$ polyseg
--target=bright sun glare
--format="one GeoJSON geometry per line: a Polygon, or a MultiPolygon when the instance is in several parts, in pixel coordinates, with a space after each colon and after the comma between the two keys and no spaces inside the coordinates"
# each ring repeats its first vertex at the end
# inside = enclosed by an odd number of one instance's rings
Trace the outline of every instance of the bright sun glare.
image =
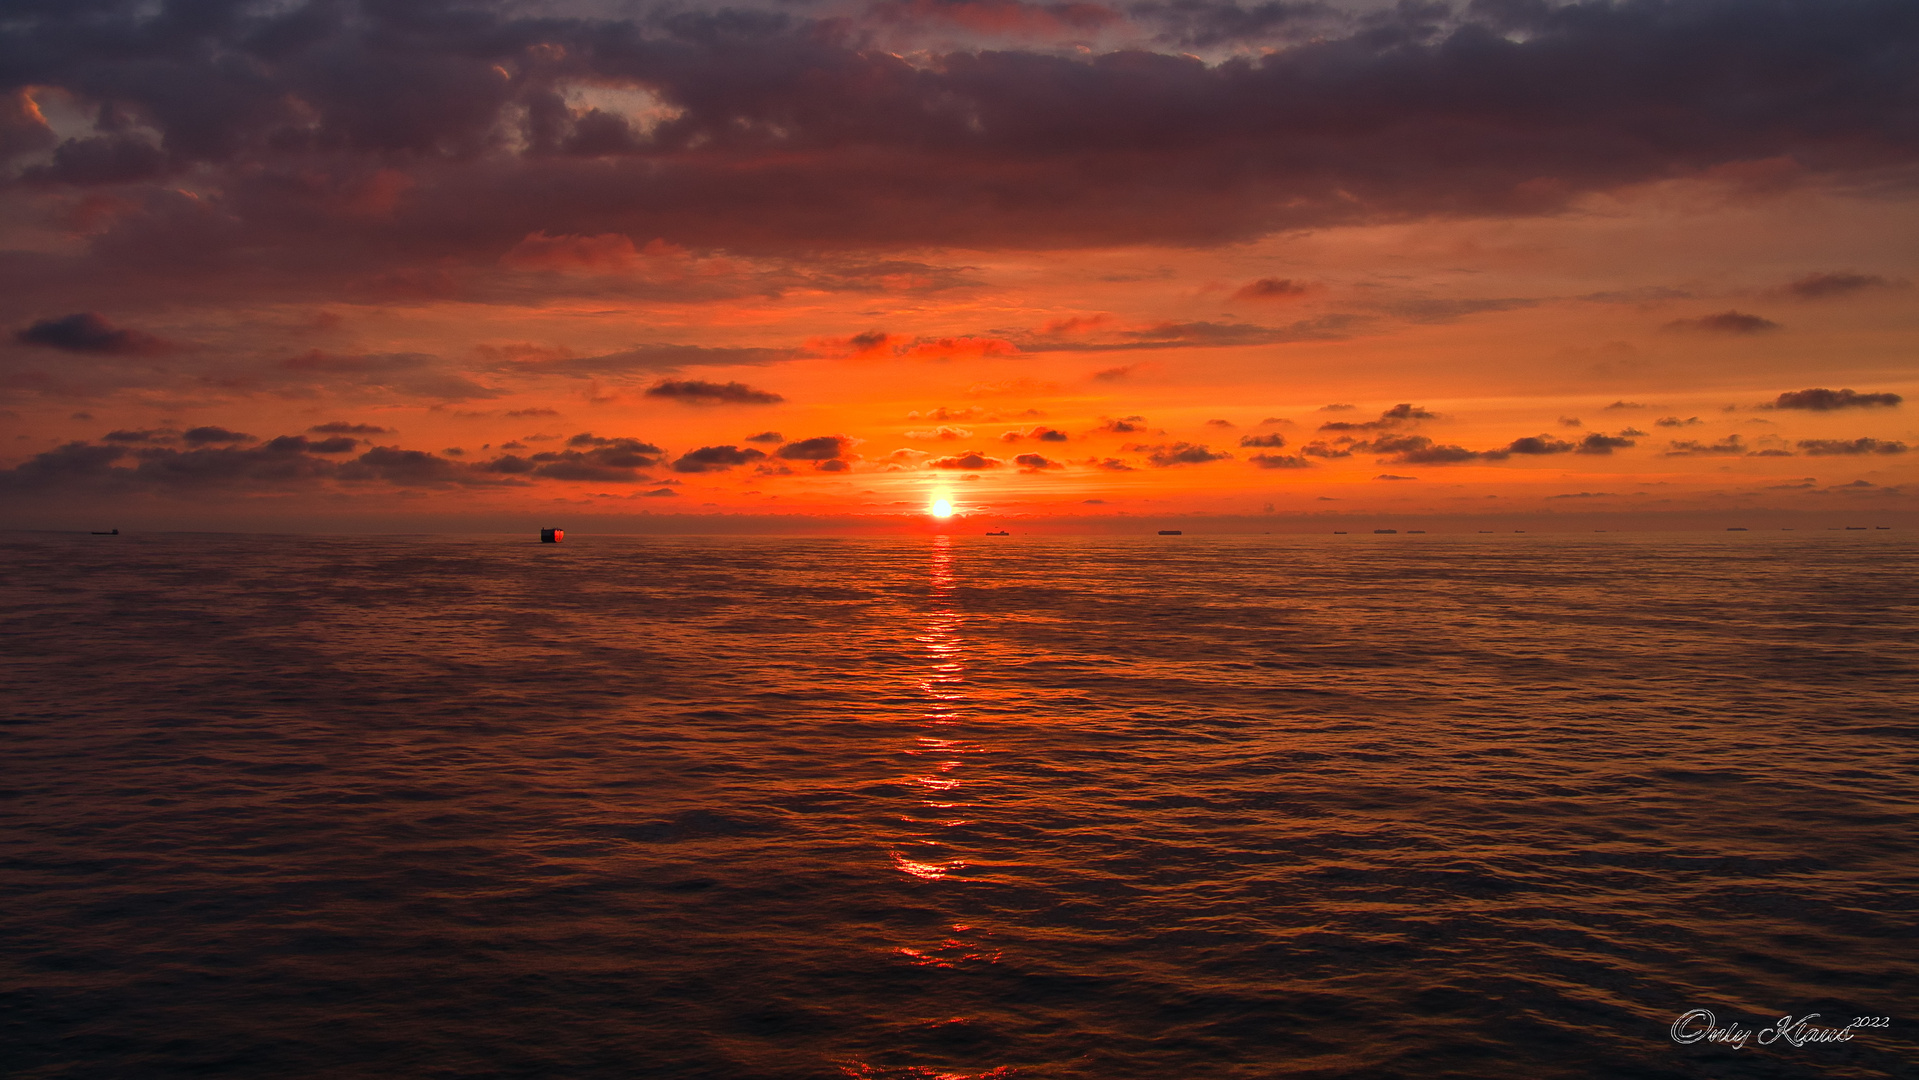
{"type": "Polygon", "coordinates": [[[943,518],[951,516],[953,512],[951,504],[947,499],[938,499],[933,502],[931,509],[932,516],[943,518]]]}

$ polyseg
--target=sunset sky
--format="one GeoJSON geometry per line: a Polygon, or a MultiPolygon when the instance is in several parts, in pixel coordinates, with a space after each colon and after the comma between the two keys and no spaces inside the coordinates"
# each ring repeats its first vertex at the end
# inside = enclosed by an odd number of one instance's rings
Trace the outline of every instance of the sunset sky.
{"type": "Polygon", "coordinates": [[[1905,0],[1331,2],[912,0],[738,4],[11,0],[0,20],[0,334],[0,526],[374,525],[403,519],[625,527],[666,515],[916,515],[942,497],[977,521],[1220,515],[1289,522],[1486,515],[1715,513],[1723,508],[1919,522],[1919,6],[1905,0]]]}

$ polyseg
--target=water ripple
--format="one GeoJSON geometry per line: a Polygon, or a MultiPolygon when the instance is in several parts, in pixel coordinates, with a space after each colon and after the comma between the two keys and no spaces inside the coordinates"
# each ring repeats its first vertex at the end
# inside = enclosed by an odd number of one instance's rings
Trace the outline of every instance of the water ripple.
{"type": "Polygon", "coordinates": [[[743,540],[572,537],[558,548],[512,538],[82,537],[18,534],[0,578],[0,677],[7,687],[0,879],[10,933],[0,947],[0,1073],[24,1077],[945,1077],[1895,1077],[1919,1057],[1906,1002],[1917,1000],[1919,760],[1919,547],[1900,537],[1608,537],[743,540]],[[1789,1014],[1892,1019],[1837,1045],[1676,1045],[1667,1027],[1692,1007],[1761,1027],[1789,1014]]]}

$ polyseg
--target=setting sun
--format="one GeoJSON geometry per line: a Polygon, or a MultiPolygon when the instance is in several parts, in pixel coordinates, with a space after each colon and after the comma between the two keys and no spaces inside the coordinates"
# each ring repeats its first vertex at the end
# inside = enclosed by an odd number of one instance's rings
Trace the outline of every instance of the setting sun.
{"type": "Polygon", "coordinates": [[[940,518],[950,517],[953,512],[951,503],[945,499],[939,499],[932,502],[931,511],[932,516],[940,518]]]}

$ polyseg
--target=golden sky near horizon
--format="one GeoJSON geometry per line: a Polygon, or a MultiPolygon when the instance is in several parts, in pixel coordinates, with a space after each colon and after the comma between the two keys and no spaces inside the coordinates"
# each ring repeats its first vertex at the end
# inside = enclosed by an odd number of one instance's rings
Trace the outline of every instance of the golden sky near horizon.
{"type": "Polygon", "coordinates": [[[1,482],[17,526],[102,498],[148,507],[546,512],[558,499],[591,512],[913,513],[940,497],[987,515],[1698,508],[1732,497],[1771,508],[1914,507],[1919,457],[1919,233],[1912,135],[1865,102],[1915,35],[1895,4],[1850,3],[1759,12],[1683,3],[1661,18],[1614,5],[1505,25],[1484,12],[1343,11],[1232,34],[1096,6],[944,3],[796,15],[707,8],[692,14],[534,21],[503,5],[424,5],[491,20],[485,55],[458,20],[394,27],[370,8],[327,24],[235,4],[226,23],[183,28],[125,13],[153,61],[138,69],[47,13],[25,27],[66,49],[13,89],[3,133],[13,178],[0,194],[9,335],[0,353],[1,482]],[[1678,78],[1617,81],[1601,70],[1618,36],[1696,43],[1678,78]],[[1727,41],[1728,69],[1699,86],[1697,41],[1727,41]],[[200,56],[210,40],[249,59],[247,85],[200,56]],[[1792,51],[1811,24],[1846,48],[1792,51]],[[1725,108],[1731,88],[1769,99],[1725,108]]]}

